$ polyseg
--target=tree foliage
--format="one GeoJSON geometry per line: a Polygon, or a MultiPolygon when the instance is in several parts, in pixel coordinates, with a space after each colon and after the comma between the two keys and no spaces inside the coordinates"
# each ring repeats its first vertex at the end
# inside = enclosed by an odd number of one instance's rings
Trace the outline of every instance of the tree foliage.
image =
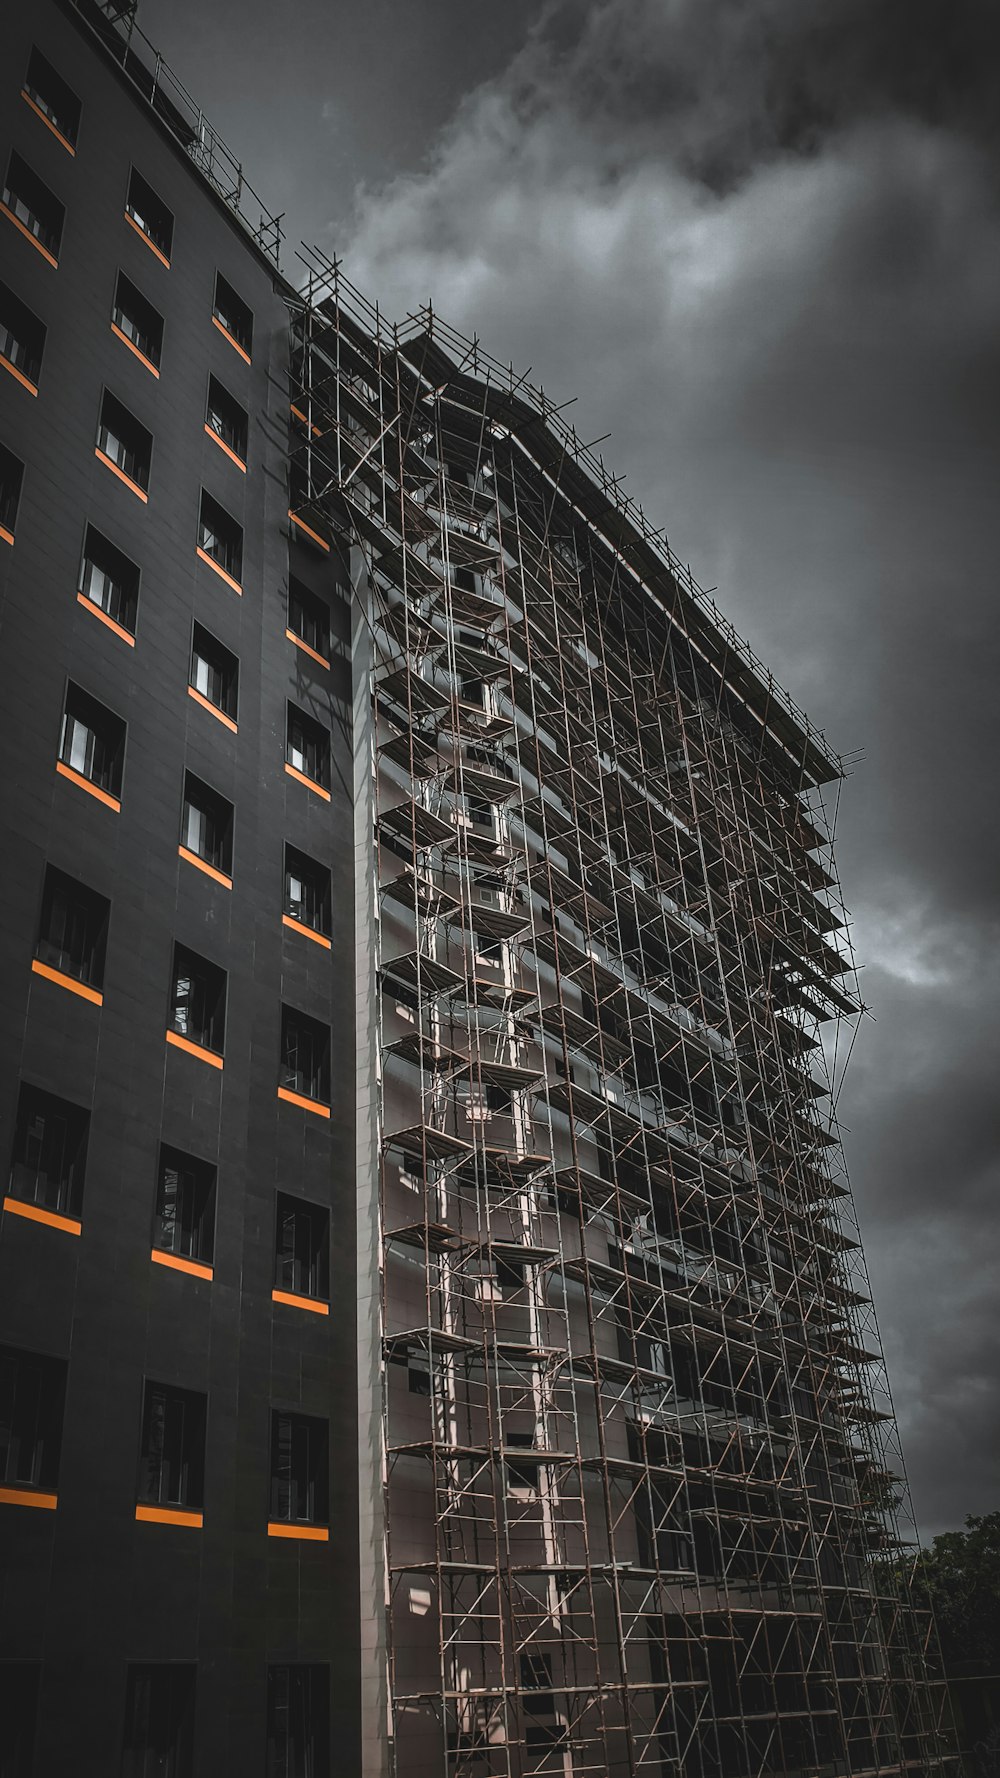
{"type": "Polygon", "coordinates": [[[966,1517],[966,1530],[941,1534],[917,1556],[912,1581],[912,1596],[916,1602],[929,1604],[937,1622],[946,1673],[968,1662],[990,1674],[1000,1673],[1000,1510],[986,1515],[966,1517]]]}

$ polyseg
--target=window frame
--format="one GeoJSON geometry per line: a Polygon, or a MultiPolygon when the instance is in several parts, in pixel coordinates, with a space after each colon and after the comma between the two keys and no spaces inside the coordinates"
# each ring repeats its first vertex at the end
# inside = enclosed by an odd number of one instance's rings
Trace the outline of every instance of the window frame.
{"type": "Polygon", "coordinates": [[[212,786],[189,770],[185,770],[182,787],[181,822],[179,848],[180,856],[201,867],[228,886],[232,887],[235,806],[212,786]],[[194,833],[189,818],[189,810],[201,817],[213,842],[210,851],[201,851],[202,835],[194,833]],[[199,845],[192,844],[193,838],[198,838],[199,845]]]}
{"type": "Polygon", "coordinates": [[[6,1344],[0,1345],[0,1403],[5,1386],[2,1367],[7,1363],[13,1373],[6,1412],[0,1406],[0,1423],[10,1427],[10,1441],[0,1453],[0,1487],[41,1497],[54,1507],[57,1495],[64,1417],[67,1365],[63,1359],[6,1344]],[[28,1450],[21,1452],[22,1440],[28,1450]],[[26,1383],[25,1370],[30,1372],[26,1383]]]}
{"type": "Polygon", "coordinates": [[[167,1039],[179,1047],[186,1048],[221,1068],[223,1063],[227,1021],[228,973],[223,967],[175,940],[173,945],[167,1023],[167,1039]],[[178,1023],[184,1002],[180,990],[184,980],[189,983],[187,1020],[184,1026],[178,1023]]]}
{"type": "Polygon", "coordinates": [[[57,769],[117,810],[121,809],[128,722],[74,681],[67,679],[57,757],[57,769]],[[70,720],[93,740],[84,744],[83,765],[75,763],[76,738],[68,739],[70,720]],[[87,769],[96,756],[98,745],[107,752],[107,758],[100,771],[87,769]],[[81,714],[72,713],[71,706],[75,702],[80,708],[81,714]],[[100,724],[103,717],[111,719],[102,726],[92,726],[95,720],[100,724]],[[111,738],[113,727],[117,734],[113,744],[111,738]]]}
{"type": "Polygon", "coordinates": [[[236,592],[242,594],[242,580],[245,531],[243,526],[206,488],[202,487],[198,508],[197,555],[224,578],[236,592]],[[222,544],[222,555],[207,546],[209,540],[222,544]]]}
{"type": "Polygon", "coordinates": [[[331,640],[330,608],[327,602],[295,576],[290,574],[288,580],[286,607],[286,636],[325,668],[330,667],[331,640]],[[301,615],[303,627],[298,627],[295,621],[297,610],[301,615]],[[309,606],[314,609],[310,615],[309,606]]]}
{"type": "Polygon", "coordinates": [[[141,568],[89,520],[85,524],[77,586],[78,602],[101,619],[131,645],[135,645],[141,578],[141,568]],[[93,598],[91,588],[94,568],[103,578],[102,591],[107,592],[107,601],[93,598]]]}
{"type": "MultiPolygon", "coordinates": [[[[82,101],[36,44],[32,44],[21,90],[22,96],[71,155],[75,157],[82,117],[82,101]],[[42,85],[32,85],[32,64],[43,63],[45,72],[62,94],[55,93],[55,103],[59,104],[61,99],[66,101],[66,116],[55,111],[52,98],[46,96],[42,85]]],[[[36,67],[36,75],[42,71],[36,67]]]]}
{"type": "Polygon", "coordinates": [[[152,1253],[163,1262],[185,1262],[177,1269],[195,1268],[210,1275],[213,1271],[218,1179],[217,1165],[161,1141],[158,1149],[152,1227],[152,1253]],[[166,1206],[166,1175],[172,1171],[177,1174],[174,1214],[168,1216],[166,1206]],[[184,1215],[183,1201],[186,1197],[192,1214],[184,1215]]]}
{"type": "Polygon", "coordinates": [[[307,1414],[300,1410],[272,1406],[270,1422],[268,1520],[269,1528],[273,1526],[322,1531],[329,1535],[330,1513],[330,1419],[307,1414]],[[304,1474],[295,1475],[296,1462],[303,1462],[303,1446],[305,1447],[304,1474]],[[287,1436],[282,1434],[282,1422],[288,1426],[287,1436]],[[287,1466],[287,1477],[280,1473],[287,1466]],[[283,1499],[282,1489],[288,1489],[283,1499]]]}
{"type": "Polygon", "coordinates": [[[248,365],[252,363],[254,314],[252,310],[221,271],[217,268],[213,294],[212,315],[213,322],[248,365]]]}
{"type": "Polygon", "coordinates": [[[204,430],[245,474],[247,469],[249,430],[249,413],[215,373],[210,372],[208,378],[204,430]],[[212,424],[217,416],[222,425],[212,424]],[[225,409],[230,408],[228,421],[225,409]]]}
{"type": "Polygon", "coordinates": [[[8,284],[0,280],[0,362],[32,395],[37,396],[40,386],[48,328],[8,284]],[[25,329],[23,336],[13,331],[19,324],[25,329]]]}
{"type": "Polygon", "coordinates": [[[0,189],[0,201],[3,211],[25,237],[54,268],[58,267],[59,257],[65,227],[66,207],[30,164],[15,148],[11,148],[3,185],[0,189]],[[15,177],[15,162],[19,170],[26,197],[12,181],[15,177]],[[41,207],[33,210],[31,201],[38,203],[41,197],[41,207]],[[47,221],[44,212],[47,207],[50,212],[47,221]]]}
{"type": "Polygon", "coordinates": [[[117,271],[112,299],[111,314],[111,329],[155,377],[159,379],[164,335],[164,318],[134,281],[120,266],[117,271]],[[128,295],[125,300],[131,300],[139,312],[135,317],[125,308],[122,295],[122,282],[128,287],[128,295]],[[151,320],[153,324],[151,331],[142,331],[151,320]],[[142,314],[146,310],[145,320],[142,314]]]}
{"type": "Polygon", "coordinates": [[[46,969],[83,985],[101,999],[104,983],[108,933],[111,909],[110,899],[48,862],[43,877],[41,900],[33,960],[44,965],[46,969]],[[57,910],[54,904],[60,895],[67,905],[64,920],[67,931],[66,942],[61,945],[46,930],[46,923],[56,917],[57,910]],[[73,946],[71,922],[82,923],[84,928],[80,945],[73,946]]]}
{"type": "Polygon", "coordinates": [[[283,921],[330,946],[332,942],[332,874],[329,868],[286,840],[283,859],[283,921]],[[290,879],[300,882],[304,893],[297,902],[290,891],[290,879]]]}
{"type": "Polygon", "coordinates": [[[291,700],[286,700],[286,724],[285,767],[319,790],[328,801],[330,797],[332,750],[332,737],[329,729],[291,700]],[[293,725],[298,726],[304,745],[298,746],[293,738],[293,725]],[[318,751],[310,755],[310,745],[318,751]]]}
{"type": "Polygon", "coordinates": [[[145,178],[134,163],[130,164],[124,207],[125,218],[163,265],[169,270],[171,259],[175,218],[174,213],[145,178]],[[143,200],[143,191],[152,202],[143,205],[150,213],[149,221],[144,217],[138,205],[143,200]],[[167,225],[158,235],[155,231],[157,210],[161,226],[165,221],[167,225]],[[140,188],[133,199],[133,186],[140,188]]]}
{"type": "Polygon", "coordinates": [[[30,1220],[46,1221],[53,1217],[56,1226],[69,1222],[81,1226],[91,1115],[90,1110],[25,1080],[20,1081],[6,1187],[5,1208],[25,1206],[30,1220]],[[52,1173],[42,1169],[47,1144],[57,1140],[62,1160],[57,1183],[52,1187],[52,1173]],[[32,1139],[38,1143],[38,1159],[32,1164],[26,1152],[32,1139]],[[32,1137],[28,1126],[39,1118],[43,1119],[41,1136],[32,1137]],[[57,1137],[52,1124],[56,1118],[67,1126],[57,1137]],[[28,1187],[33,1165],[33,1189],[28,1187]]]}
{"type": "Polygon", "coordinates": [[[145,1507],[166,1513],[201,1515],[204,1509],[208,1403],[208,1393],[165,1383],[145,1374],[142,1385],[140,1435],[136,1482],[136,1508],[145,1507]],[[157,1452],[153,1414],[159,1401],[164,1405],[157,1452]]]}
{"type": "Polygon", "coordinates": [[[195,1663],[183,1662],[130,1663],[127,1667],[120,1778],[147,1778],[150,1755],[159,1763],[160,1755],[168,1756],[171,1778],[191,1778],[194,1771],[194,1733],[197,1690],[197,1669],[195,1663]],[[170,1677],[171,1685],[154,1697],[155,1676],[159,1679],[170,1677]],[[144,1699],[140,1690],[144,1681],[149,1688],[144,1699]],[[165,1742],[164,1729],[170,1735],[172,1744],[165,1742]]]}
{"type": "Polygon", "coordinates": [[[330,1207],[279,1190],[276,1195],[275,1211],[273,1296],[279,1300],[291,1297],[326,1306],[330,1304],[330,1260],[331,1218],[330,1207]],[[304,1257],[300,1251],[299,1223],[308,1227],[308,1254],[304,1257]],[[291,1220],[297,1225],[291,1232],[290,1248],[283,1252],[282,1245],[291,1220]]]}
{"type": "Polygon", "coordinates": [[[331,1050],[329,1025],[282,1001],[280,1033],[279,1095],[295,1102],[323,1108],[329,1117],[332,1101],[331,1050]],[[301,1068],[289,1057],[297,1055],[304,1039],[317,1045],[308,1068],[301,1068]]]}
{"type": "Polygon", "coordinates": [[[268,1664],[267,1675],[265,1778],[287,1778],[288,1773],[314,1772],[318,1778],[330,1771],[331,1757],[330,1710],[330,1669],[328,1663],[296,1663],[268,1664]],[[308,1704],[294,1694],[304,1674],[308,1674],[308,1704]]]}
{"type": "Polygon", "coordinates": [[[239,692],[239,657],[226,647],[216,635],[195,619],[192,626],[188,687],[190,693],[236,733],[237,727],[239,692]],[[222,702],[213,696],[211,674],[218,676],[222,691],[222,702]],[[197,682],[196,661],[206,666],[205,689],[197,682]],[[217,657],[213,663],[210,652],[199,652],[200,638],[206,638],[217,657]]]}
{"type": "Polygon", "coordinates": [[[41,1660],[14,1658],[0,1660],[0,1721],[8,1738],[5,1752],[14,1762],[8,1769],[15,1774],[29,1774],[35,1770],[34,1760],[37,1738],[41,1684],[41,1660]]]}
{"type": "Polygon", "coordinates": [[[13,546],[19,510],[24,486],[25,462],[0,441],[0,537],[13,546]]]}
{"type": "Polygon", "coordinates": [[[137,494],[145,504],[148,500],[155,437],[106,384],[102,390],[98,419],[97,442],[95,448],[96,455],[137,494]],[[122,453],[124,460],[120,460],[107,446],[113,442],[122,453]],[[117,425],[121,428],[122,436],[111,428],[117,425]],[[132,443],[127,437],[132,431],[132,443]],[[123,417],[126,425],[120,427],[123,417]],[[140,440],[145,442],[144,452],[140,440]]]}

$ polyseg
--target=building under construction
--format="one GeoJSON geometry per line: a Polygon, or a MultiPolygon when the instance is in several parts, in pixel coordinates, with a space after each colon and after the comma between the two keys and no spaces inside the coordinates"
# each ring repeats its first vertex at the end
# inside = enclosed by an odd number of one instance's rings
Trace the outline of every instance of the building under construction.
{"type": "Polygon", "coordinates": [[[12,41],[0,362],[5,712],[17,786],[8,853],[19,873],[3,940],[15,1005],[3,1038],[2,1109],[10,1167],[0,1252],[0,1527],[6,1562],[0,1766],[20,1778],[98,1771],[363,1778],[818,1778],[945,1771],[951,1750],[930,1622],[907,1603],[904,1568],[913,1537],[875,1322],[834,1117],[834,1080],[860,1010],[827,821],[843,766],[546,397],[429,311],[391,324],[316,250],[289,280],[242,170],[120,8],[48,0],[12,41]],[[98,209],[118,156],[123,204],[98,209]]]}

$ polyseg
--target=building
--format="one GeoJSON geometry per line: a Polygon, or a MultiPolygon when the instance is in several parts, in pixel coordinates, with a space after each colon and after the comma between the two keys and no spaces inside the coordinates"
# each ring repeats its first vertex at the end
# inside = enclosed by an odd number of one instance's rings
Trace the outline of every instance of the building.
{"type": "Polygon", "coordinates": [[[277,271],[279,230],[202,114],[118,8],[49,0],[6,28],[0,311],[0,711],[5,761],[0,1140],[9,1168],[0,1241],[0,1761],[17,1778],[86,1772],[515,1778],[537,1773],[753,1778],[763,1774],[938,1772],[949,1753],[929,1628],[894,1586],[900,1508],[888,1397],[822,1071],[821,1026],[856,1009],[821,801],[841,765],[541,394],[427,313],[392,327],[317,253],[299,289],[277,271]]]}

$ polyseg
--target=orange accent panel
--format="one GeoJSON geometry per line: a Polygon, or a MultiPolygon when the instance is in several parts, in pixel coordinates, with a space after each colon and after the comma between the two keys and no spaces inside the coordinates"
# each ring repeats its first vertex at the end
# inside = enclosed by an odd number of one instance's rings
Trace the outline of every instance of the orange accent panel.
{"type": "Polygon", "coordinates": [[[56,768],[57,774],[62,775],[70,781],[93,796],[116,812],[121,812],[121,801],[105,792],[73,768],[66,765],[61,761],[56,761],[56,768]]]}
{"type": "Polygon", "coordinates": [[[36,958],[31,963],[32,972],[99,1006],[103,1006],[103,994],[80,981],[42,962],[36,958]]]}
{"type": "Polygon", "coordinates": [[[288,628],[286,628],[286,637],[326,670],[330,669],[329,661],[288,628]]]}
{"type": "Polygon", "coordinates": [[[132,227],[139,237],[165,267],[170,269],[170,261],[149,237],[126,209],[124,213],[126,222],[132,227]]]}
{"type": "Polygon", "coordinates": [[[143,489],[120,469],[99,447],[95,447],[95,455],[144,503],[148,503],[148,495],[143,489]]]}
{"type": "Polygon", "coordinates": [[[119,327],[112,319],[111,326],[112,333],[127,346],[151,374],[158,380],[160,375],[158,368],[151,361],[119,327]]]}
{"type": "Polygon", "coordinates": [[[310,789],[327,802],[331,802],[331,794],[286,761],[284,769],[286,773],[310,789]]]}
{"type": "Polygon", "coordinates": [[[82,1225],[78,1219],[63,1216],[38,1205],[7,1196],[4,1200],[3,1207],[6,1212],[78,1236],[82,1234],[82,1225]]]}
{"type": "Polygon", "coordinates": [[[178,1033],[167,1030],[166,1035],[167,1043],[179,1048],[208,1064],[221,1071],[224,1065],[223,1057],[185,1038],[178,1033]]]}
{"type": "Polygon", "coordinates": [[[156,1248],[151,1250],[151,1261],[160,1265],[212,1281],[214,1277],[214,1268],[156,1248]]]}
{"type": "Polygon", "coordinates": [[[246,464],[238,455],[218,434],[206,421],[204,428],[206,433],[244,474],[246,474],[246,464]]]}
{"type": "Polygon", "coordinates": [[[11,1488],[0,1488],[0,1503],[21,1505],[48,1510],[57,1510],[57,1494],[42,1493],[27,1489],[11,1488]]]}
{"type": "Polygon", "coordinates": [[[0,537],[10,545],[14,545],[14,534],[1,524],[0,526],[0,537]]]}
{"type": "Polygon", "coordinates": [[[129,646],[135,647],[135,637],[106,613],[83,593],[78,592],[77,597],[79,603],[87,610],[101,621],[129,646]]]}
{"type": "Polygon", "coordinates": [[[0,364],[34,396],[38,396],[38,388],[4,355],[0,353],[0,364]]]}
{"type": "Polygon", "coordinates": [[[195,548],[197,555],[219,575],[238,595],[242,596],[242,586],[231,576],[199,545],[195,548]]]}
{"type": "MultiPolygon", "coordinates": [[[[293,402],[290,406],[290,413],[301,422],[304,426],[309,424],[307,417],[293,402]]],[[[310,427],[312,434],[317,437],[323,437],[322,430],[313,423],[310,427]]]]}
{"type": "Polygon", "coordinates": [[[295,1293],[284,1292],[276,1288],[272,1292],[272,1300],[279,1303],[308,1310],[325,1316],[329,1316],[329,1305],[324,1302],[304,1297],[295,1293]]]}
{"type": "Polygon", "coordinates": [[[37,104],[26,90],[22,88],[21,97],[54,135],[66,150],[75,158],[76,149],[61,132],[54,123],[37,104]]]}
{"type": "Polygon", "coordinates": [[[237,352],[247,365],[251,365],[251,358],[217,316],[213,314],[212,321],[228,342],[237,352]]]}
{"type": "Polygon", "coordinates": [[[324,1527],[298,1525],[275,1522],[268,1522],[267,1531],[269,1537],[324,1542],[329,1542],[329,1529],[324,1527]]]}
{"type": "Polygon", "coordinates": [[[234,733],[238,733],[238,727],[236,723],[194,687],[189,684],[188,689],[189,696],[208,711],[234,733]]]}
{"type": "Polygon", "coordinates": [[[227,889],[232,889],[232,879],[209,864],[194,853],[182,845],[178,847],[180,857],[197,868],[227,889]]]}
{"type": "Polygon", "coordinates": [[[305,521],[296,515],[289,509],[288,516],[292,524],[303,531],[326,553],[330,552],[330,544],[305,521]]]}
{"type": "Polygon", "coordinates": [[[287,915],[283,915],[283,924],[293,930],[305,936],[325,949],[332,949],[332,941],[327,937],[304,924],[287,915]]]}
{"type": "Polygon", "coordinates": [[[0,201],[0,212],[6,215],[28,242],[34,246],[48,263],[54,268],[58,268],[58,261],[17,216],[1,198],[0,201]]]}
{"type": "Polygon", "coordinates": [[[172,1508],[162,1508],[140,1504],[136,1506],[135,1517],[137,1521],[173,1525],[189,1528],[203,1529],[204,1518],[202,1512],[193,1512],[172,1508]]]}
{"type": "Polygon", "coordinates": [[[297,1094],[289,1089],[282,1087],[278,1087],[278,1098],[328,1119],[331,1119],[331,1108],[321,1102],[315,1101],[305,1096],[297,1094]]]}

